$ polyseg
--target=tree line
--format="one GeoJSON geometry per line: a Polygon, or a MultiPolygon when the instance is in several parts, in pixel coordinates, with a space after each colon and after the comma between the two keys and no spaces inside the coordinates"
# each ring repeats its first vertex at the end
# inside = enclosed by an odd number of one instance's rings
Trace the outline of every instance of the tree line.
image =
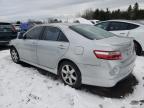
{"type": "Polygon", "coordinates": [[[99,9],[91,10],[93,9],[88,9],[80,16],[82,17],[90,20],[91,19],[103,20],[118,19],[134,20],[137,20],[144,19],[144,9],[140,9],[139,6],[139,4],[137,3],[135,3],[134,6],[130,5],[129,6],[127,9],[128,10],[123,11],[119,9],[111,11],[107,8],[106,10],[99,9]]]}

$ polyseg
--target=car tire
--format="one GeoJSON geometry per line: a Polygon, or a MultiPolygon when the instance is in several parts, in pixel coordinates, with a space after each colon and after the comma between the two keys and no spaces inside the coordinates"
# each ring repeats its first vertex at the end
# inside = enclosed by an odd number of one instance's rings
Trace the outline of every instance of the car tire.
{"type": "Polygon", "coordinates": [[[79,89],[81,85],[81,75],[80,71],[77,66],[73,63],[68,61],[63,61],[65,62],[62,62],[59,68],[59,74],[61,79],[64,83],[65,84],[71,86],[73,88],[79,89]]]}
{"type": "Polygon", "coordinates": [[[142,52],[142,49],[139,43],[138,42],[134,42],[135,49],[136,53],[136,55],[141,56],[142,52]]]}
{"type": "Polygon", "coordinates": [[[12,47],[11,49],[10,47],[10,51],[11,57],[13,61],[14,62],[18,64],[19,62],[20,64],[20,60],[19,55],[16,49],[12,47]]]}

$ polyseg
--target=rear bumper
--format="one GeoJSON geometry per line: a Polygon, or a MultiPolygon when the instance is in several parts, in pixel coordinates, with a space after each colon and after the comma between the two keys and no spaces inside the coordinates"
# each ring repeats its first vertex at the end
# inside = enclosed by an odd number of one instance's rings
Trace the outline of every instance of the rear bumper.
{"type": "Polygon", "coordinates": [[[118,82],[124,79],[132,73],[135,65],[135,58],[136,58],[134,55],[132,59],[131,57],[131,60],[124,65],[120,64],[122,65],[113,65],[113,68],[112,69],[110,68],[105,68],[104,65],[106,64],[104,64],[101,66],[97,66],[87,65],[79,64],[80,69],[82,76],[82,83],[85,84],[97,86],[104,87],[111,87],[115,86],[118,82]],[[119,69],[119,73],[114,76],[112,76],[109,74],[112,70],[115,66],[119,66],[120,70],[119,69]]]}
{"type": "Polygon", "coordinates": [[[124,79],[132,73],[133,72],[126,72],[128,73],[118,78],[110,79],[102,79],[98,78],[100,79],[92,78],[87,78],[83,79],[86,81],[83,81],[83,84],[94,85],[92,86],[106,87],[113,87],[114,86],[119,82],[124,79]]]}
{"type": "Polygon", "coordinates": [[[0,41],[0,45],[9,45],[9,42],[12,40],[16,38],[16,36],[11,36],[3,38],[1,36],[0,41]]]}

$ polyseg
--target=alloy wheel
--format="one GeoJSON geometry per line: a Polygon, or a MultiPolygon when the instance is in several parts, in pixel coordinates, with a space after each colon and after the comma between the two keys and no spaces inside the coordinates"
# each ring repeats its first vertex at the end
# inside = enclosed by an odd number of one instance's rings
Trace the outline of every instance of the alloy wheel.
{"type": "Polygon", "coordinates": [[[71,85],[71,86],[75,84],[77,80],[77,74],[75,70],[72,66],[68,65],[64,65],[62,68],[61,72],[62,76],[63,81],[64,80],[66,84],[71,85]]]}
{"type": "Polygon", "coordinates": [[[18,60],[19,58],[17,53],[15,49],[12,49],[11,54],[12,58],[14,62],[18,62],[18,60]]]}

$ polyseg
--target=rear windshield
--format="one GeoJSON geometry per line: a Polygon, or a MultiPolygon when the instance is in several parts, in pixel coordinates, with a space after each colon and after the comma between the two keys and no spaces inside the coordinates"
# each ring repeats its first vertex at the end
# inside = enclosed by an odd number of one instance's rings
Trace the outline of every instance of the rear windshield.
{"type": "Polygon", "coordinates": [[[69,28],[83,36],[89,39],[93,40],[97,39],[95,40],[98,40],[111,37],[114,36],[115,36],[115,35],[111,33],[97,27],[89,25],[72,25],[74,26],[70,26],[69,28]]]}
{"type": "Polygon", "coordinates": [[[11,31],[12,30],[12,26],[11,25],[6,23],[5,25],[5,23],[1,23],[0,26],[0,31],[3,31],[1,32],[6,31],[11,31]]]}

